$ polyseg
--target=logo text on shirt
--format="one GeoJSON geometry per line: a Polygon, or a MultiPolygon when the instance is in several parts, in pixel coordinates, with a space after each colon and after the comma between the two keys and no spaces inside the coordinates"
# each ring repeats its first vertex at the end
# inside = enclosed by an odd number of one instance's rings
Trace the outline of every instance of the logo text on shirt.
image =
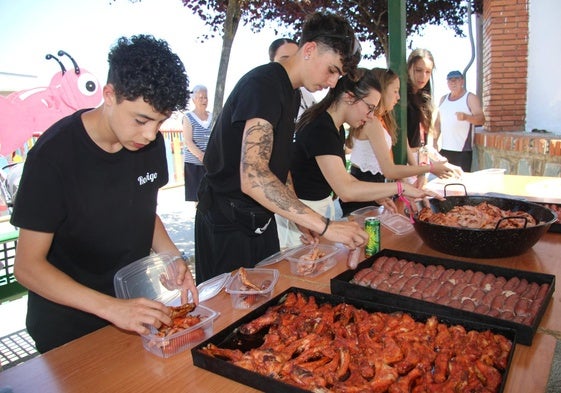
{"type": "Polygon", "coordinates": [[[158,174],[156,173],[146,173],[146,175],[144,176],[139,176],[138,179],[139,185],[143,185],[149,182],[154,182],[157,178],[158,174]]]}

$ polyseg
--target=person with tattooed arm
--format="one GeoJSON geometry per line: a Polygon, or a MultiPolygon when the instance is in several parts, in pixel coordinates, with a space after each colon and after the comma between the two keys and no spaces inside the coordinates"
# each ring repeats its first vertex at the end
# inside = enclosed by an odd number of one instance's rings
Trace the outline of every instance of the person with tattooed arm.
{"type": "Polygon", "coordinates": [[[274,212],[298,224],[306,243],[317,242],[320,236],[345,244],[350,250],[359,247],[367,242],[368,234],[354,222],[331,222],[298,200],[292,188],[289,174],[291,146],[300,98],[298,89],[303,86],[312,92],[335,86],[340,77],[354,71],[360,59],[360,46],[348,21],[338,16],[327,13],[314,13],[304,22],[298,51],[282,63],[271,62],[251,70],[239,80],[228,98],[211,134],[203,162],[207,172],[201,184],[195,222],[195,240],[196,280],[200,283],[219,274],[232,271],[240,267],[252,267],[261,260],[280,250],[274,212]]]}

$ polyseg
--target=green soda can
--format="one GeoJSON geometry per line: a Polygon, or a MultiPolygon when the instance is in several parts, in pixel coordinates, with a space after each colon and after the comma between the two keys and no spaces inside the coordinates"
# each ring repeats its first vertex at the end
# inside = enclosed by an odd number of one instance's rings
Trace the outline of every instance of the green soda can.
{"type": "Polygon", "coordinates": [[[369,239],[366,246],[365,251],[365,256],[369,257],[379,252],[381,243],[380,226],[380,219],[373,217],[366,217],[364,223],[365,227],[365,231],[369,234],[369,239]]]}

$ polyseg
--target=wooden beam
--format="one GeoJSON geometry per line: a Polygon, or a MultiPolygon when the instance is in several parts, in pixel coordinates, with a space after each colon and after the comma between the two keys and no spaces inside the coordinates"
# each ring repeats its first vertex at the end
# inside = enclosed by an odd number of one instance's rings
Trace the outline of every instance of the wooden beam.
{"type": "Polygon", "coordinates": [[[408,78],[407,74],[406,53],[406,0],[388,0],[388,15],[389,23],[388,27],[389,35],[389,43],[388,66],[399,75],[400,81],[400,102],[395,106],[394,111],[399,129],[397,142],[393,148],[394,160],[396,164],[407,164],[407,82],[408,78]]]}

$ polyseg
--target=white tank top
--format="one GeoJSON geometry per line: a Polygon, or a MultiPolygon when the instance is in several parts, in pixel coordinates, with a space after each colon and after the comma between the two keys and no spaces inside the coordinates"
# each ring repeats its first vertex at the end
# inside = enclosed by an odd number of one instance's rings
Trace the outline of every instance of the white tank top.
{"type": "Polygon", "coordinates": [[[471,114],[467,101],[469,92],[465,92],[463,96],[454,101],[449,101],[449,93],[439,107],[441,126],[441,148],[445,150],[462,152],[463,151],[472,151],[472,124],[467,121],[457,121],[456,112],[462,112],[471,114]]]}
{"type": "MultiPolygon", "coordinates": [[[[353,137],[353,148],[350,156],[350,160],[353,165],[357,167],[363,172],[369,171],[373,174],[381,173],[383,174],[377,159],[375,155],[369,140],[360,140],[353,137]]],[[[388,148],[391,149],[392,145],[391,137],[388,132],[384,130],[384,138],[388,148]]]]}

